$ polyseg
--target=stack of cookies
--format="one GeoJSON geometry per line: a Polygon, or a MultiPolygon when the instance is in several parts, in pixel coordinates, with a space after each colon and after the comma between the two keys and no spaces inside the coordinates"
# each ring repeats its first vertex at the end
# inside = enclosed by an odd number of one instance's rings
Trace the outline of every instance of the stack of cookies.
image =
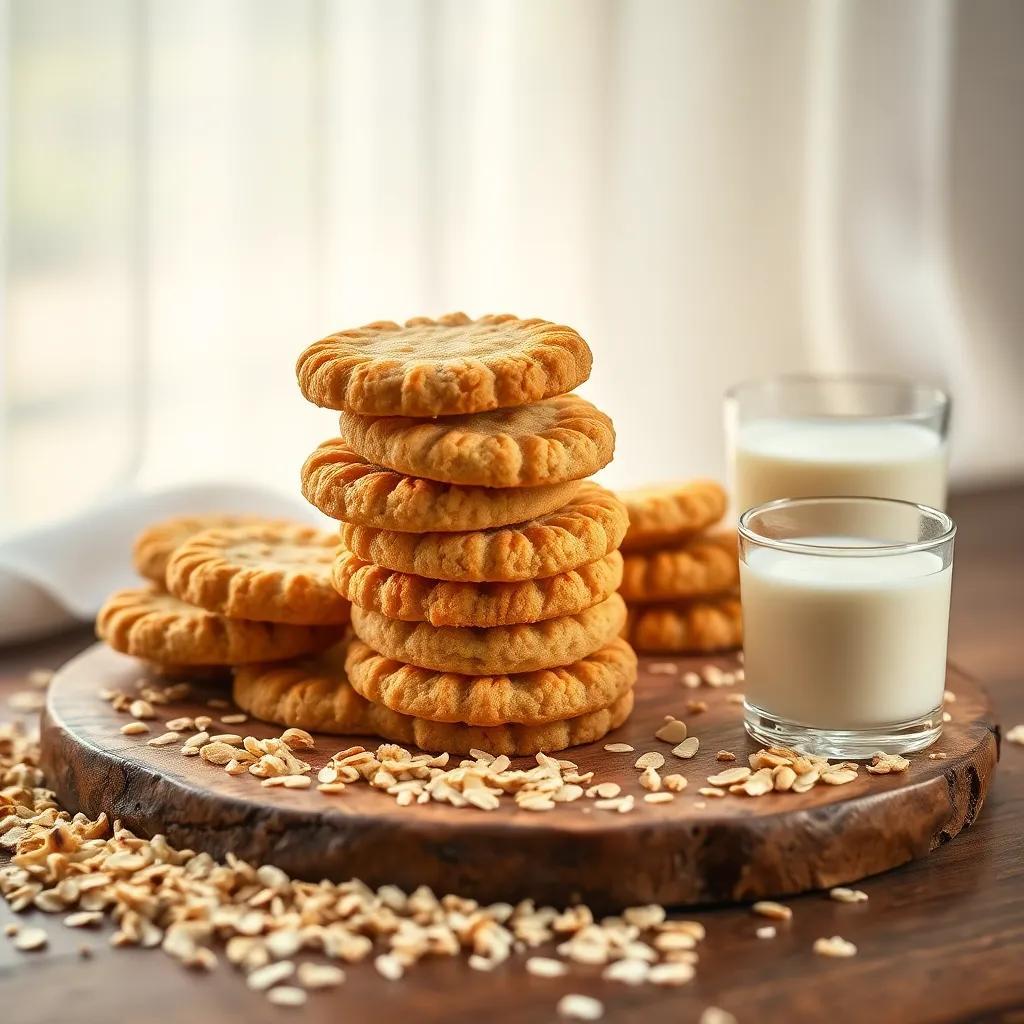
{"type": "Polygon", "coordinates": [[[110,597],[97,617],[97,634],[116,650],[151,662],[161,673],[187,676],[219,674],[238,664],[276,661],[323,650],[340,640],[349,617],[349,605],[331,585],[330,576],[338,545],[336,536],[301,524],[236,516],[215,515],[180,517],[151,526],[137,538],[133,552],[136,568],[149,584],[120,591],[110,597]]]}
{"type": "Polygon", "coordinates": [[[345,674],[340,674],[340,650],[302,666],[291,678],[258,684],[251,672],[236,678],[236,699],[266,718],[323,730],[351,733],[356,712],[386,738],[399,738],[429,749],[525,754],[596,740],[623,722],[632,708],[636,655],[619,636],[625,626],[626,608],[617,591],[623,569],[618,549],[627,528],[627,512],[616,496],[585,479],[612,460],[615,433],[608,417],[570,391],[589,377],[592,357],[588,346],[573,329],[544,321],[492,315],[476,320],[457,314],[437,319],[377,323],[324,338],[304,351],[296,366],[301,389],[310,402],[340,411],[340,436],[322,443],[302,467],[302,486],[308,500],[341,523],[342,549],[334,565],[333,584],[351,604],[355,639],[344,654],[345,674]],[[352,690],[368,704],[353,703],[352,690]]]}
{"type": "Polygon", "coordinates": [[[620,593],[630,607],[626,635],[636,650],[647,653],[684,654],[707,653],[735,648],[742,643],[742,623],[738,590],[739,579],[736,532],[719,526],[727,505],[726,492],[714,481],[701,480],[618,493],[629,512],[630,526],[623,544],[624,570],[620,593]]]}

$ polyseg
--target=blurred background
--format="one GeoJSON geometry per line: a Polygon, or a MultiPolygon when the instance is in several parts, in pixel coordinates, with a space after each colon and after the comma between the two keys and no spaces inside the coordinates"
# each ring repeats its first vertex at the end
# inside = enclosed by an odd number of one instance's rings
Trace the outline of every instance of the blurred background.
{"type": "Polygon", "coordinates": [[[5,0],[0,3],[0,313],[0,536],[70,515],[117,491],[201,480],[246,481],[297,494],[299,465],[314,445],[337,430],[334,414],[307,406],[294,384],[293,360],[310,340],[370,320],[460,310],[539,316],[575,325],[595,350],[595,373],[583,392],[613,415],[620,439],[610,484],[723,472],[721,392],[737,380],[776,371],[889,371],[944,385],[954,394],[953,486],[1024,474],[1024,3],[1009,1],[668,0],[5,0]]]}

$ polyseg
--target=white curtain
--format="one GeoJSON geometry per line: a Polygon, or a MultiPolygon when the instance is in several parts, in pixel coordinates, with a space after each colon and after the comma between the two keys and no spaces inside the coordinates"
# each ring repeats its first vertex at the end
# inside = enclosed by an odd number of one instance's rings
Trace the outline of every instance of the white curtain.
{"type": "Polygon", "coordinates": [[[1012,2],[774,0],[231,0],[5,0],[0,21],[6,118],[0,148],[5,187],[2,289],[4,340],[0,377],[0,529],[66,515],[116,487],[237,478],[294,491],[299,464],[337,421],[301,401],[291,372],[298,350],[319,335],[369,320],[448,311],[509,311],[571,322],[595,350],[595,374],[583,391],[613,415],[620,435],[611,484],[723,472],[720,393],[737,379],[785,370],[891,371],[943,384],[955,394],[954,475],[960,482],[1024,471],[1024,292],[1019,283],[1024,257],[1024,5],[1012,2]]]}

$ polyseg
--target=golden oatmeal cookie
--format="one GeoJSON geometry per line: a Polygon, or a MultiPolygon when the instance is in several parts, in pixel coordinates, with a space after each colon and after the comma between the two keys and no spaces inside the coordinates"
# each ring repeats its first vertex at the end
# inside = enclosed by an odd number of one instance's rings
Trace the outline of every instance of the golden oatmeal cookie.
{"type": "Polygon", "coordinates": [[[459,582],[511,582],[551,576],[597,560],[618,548],[627,525],[626,510],[611,492],[587,481],[575,498],[559,510],[521,524],[485,530],[460,533],[433,533],[415,534],[381,530],[343,523],[342,536],[344,546],[359,558],[390,569],[435,579],[459,582]]]}
{"type": "Polygon", "coordinates": [[[342,625],[349,620],[349,605],[331,584],[331,569],[340,545],[335,535],[305,525],[277,523],[205,531],[190,538],[177,548],[167,564],[166,581],[169,592],[189,604],[232,618],[309,625],[342,625]]]}
{"type": "Polygon", "coordinates": [[[369,417],[343,412],[340,417],[340,432],[352,449],[369,462],[412,476],[461,485],[501,488],[531,487],[581,479],[594,473],[612,460],[615,437],[611,420],[590,403],[572,393],[526,406],[434,420],[414,419],[406,417],[369,417]]]}
{"type": "Polygon", "coordinates": [[[268,523],[268,519],[255,516],[213,513],[193,516],[178,516],[149,526],[138,535],[133,545],[133,563],[141,576],[161,586],[165,585],[166,567],[171,555],[177,547],[195,534],[213,528],[228,528],[268,523]]]}
{"type": "Polygon", "coordinates": [[[199,665],[230,665],[283,659],[322,649],[338,639],[341,631],[335,628],[230,619],[192,606],[169,594],[152,589],[133,589],[120,590],[112,595],[101,609],[96,620],[97,635],[117,651],[147,660],[180,666],[199,665]]]}
{"type": "Polygon", "coordinates": [[[365,561],[343,549],[334,563],[333,582],[336,589],[354,604],[392,619],[410,622],[428,622],[434,626],[463,626],[486,627],[536,622],[580,612],[599,603],[616,591],[622,578],[622,557],[617,550],[594,562],[545,578],[507,583],[463,583],[434,580],[381,567],[365,561]]]}
{"type": "Polygon", "coordinates": [[[536,318],[523,320],[509,314],[489,315],[473,320],[463,313],[452,313],[435,320],[421,316],[401,325],[385,320],[333,334],[309,346],[298,359],[296,372],[303,395],[318,406],[371,415],[445,416],[523,405],[570,391],[589,378],[593,353],[574,329],[536,318]]]}
{"type": "Polygon", "coordinates": [[[649,603],[724,593],[737,587],[739,582],[737,535],[732,532],[699,536],[678,547],[627,554],[624,559],[623,579],[619,591],[626,600],[635,603],[649,603]]]}
{"type": "Polygon", "coordinates": [[[523,522],[562,507],[580,490],[581,482],[575,481],[521,488],[490,488],[449,484],[405,475],[369,463],[356,454],[342,438],[324,441],[307,459],[301,471],[302,491],[308,501],[332,518],[361,525],[402,532],[456,532],[483,529],[523,522]]]}
{"type": "Polygon", "coordinates": [[[739,598],[732,596],[721,596],[696,599],[682,602],[631,607],[623,634],[639,653],[705,653],[732,649],[742,645],[742,618],[739,598]]]}
{"type": "Polygon", "coordinates": [[[482,675],[429,671],[386,657],[362,641],[352,641],[346,661],[347,676],[354,689],[371,702],[404,714],[431,721],[466,724],[488,728],[505,724],[538,725],[574,718],[610,705],[632,689],[637,673],[637,656],[622,639],[613,639],[607,645],[575,663],[552,669],[510,674],[482,675]]]}
{"type": "Polygon", "coordinates": [[[725,514],[728,496],[720,484],[710,480],[697,480],[690,482],[659,485],[617,492],[629,512],[630,526],[622,546],[624,551],[630,551],[677,544],[716,523],[725,514]]]}
{"type": "Polygon", "coordinates": [[[233,698],[239,707],[259,719],[311,731],[322,731],[346,734],[374,734],[368,713],[370,706],[348,683],[345,671],[345,662],[348,640],[334,645],[317,655],[286,661],[237,666],[234,670],[233,698]]]}
{"type": "Polygon", "coordinates": [[[359,638],[383,655],[408,664],[437,671],[477,675],[487,675],[529,672],[574,663],[603,647],[621,632],[626,620],[626,605],[617,593],[604,601],[575,615],[567,615],[535,623],[480,628],[431,625],[425,622],[405,622],[389,619],[376,612],[353,607],[353,628],[359,638]]]}

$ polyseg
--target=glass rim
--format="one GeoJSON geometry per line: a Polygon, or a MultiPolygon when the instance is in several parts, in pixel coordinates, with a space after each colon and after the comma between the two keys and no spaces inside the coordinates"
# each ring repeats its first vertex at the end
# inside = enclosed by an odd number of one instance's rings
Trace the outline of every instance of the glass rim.
{"type": "MultiPolygon", "coordinates": [[[[767,376],[748,378],[732,385],[723,393],[726,400],[737,401],[742,393],[780,383],[812,385],[847,384],[870,386],[897,386],[910,389],[913,393],[928,398],[934,407],[948,409],[951,404],[951,396],[947,391],[936,385],[897,375],[861,373],[781,373],[767,376]]],[[[921,411],[895,414],[821,414],[831,418],[872,419],[898,419],[923,415],[921,411]]]]}
{"type": "Polygon", "coordinates": [[[869,557],[899,554],[929,550],[954,539],[957,529],[956,524],[946,512],[923,504],[893,498],[847,495],[815,496],[776,499],[748,509],[739,517],[738,532],[741,537],[757,545],[798,554],[812,554],[833,557],[869,557]],[[851,546],[815,544],[766,537],[750,526],[750,520],[757,515],[771,510],[804,505],[838,504],[843,503],[862,503],[912,508],[925,517],[938,521],[943,530],[940,536],[926,540],[851,546]]]}

